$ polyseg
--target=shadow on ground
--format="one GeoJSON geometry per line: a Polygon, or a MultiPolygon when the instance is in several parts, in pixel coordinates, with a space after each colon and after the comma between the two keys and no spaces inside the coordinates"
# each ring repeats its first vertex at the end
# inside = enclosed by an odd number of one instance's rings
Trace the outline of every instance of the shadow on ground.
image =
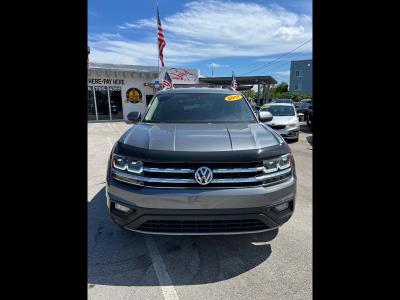
{"type": "Polygon", "coordinates": [[[313,144],[312,143],[313,137],[311,136],[307,136],[309,137],[306,137],[307,142],[312,146],[313,144]]]}
{"type": "Polygon", "coordinates": [[[119,286],[154,286],[159,284],[153,265],[151,257],[146,247],[145,239],[153,238],[174,285],[182,285],[203,284],[221,281],[237,276],[252,269],[265,261],[271,255],[271,246],[267,243],[278,234],[277,230],[260,235],[216,236],[169,236],[145,235],[122,229],[112,222],[107,213],[104,187],[102,188],[88,204],[88,281],[89,287],[97,284],[119,286]]]}
{"type": "Polygon", "coordinates": [[[300,124],[300,132],[312,134],[312,130],[311,127],[306,124],[300,124]]]}

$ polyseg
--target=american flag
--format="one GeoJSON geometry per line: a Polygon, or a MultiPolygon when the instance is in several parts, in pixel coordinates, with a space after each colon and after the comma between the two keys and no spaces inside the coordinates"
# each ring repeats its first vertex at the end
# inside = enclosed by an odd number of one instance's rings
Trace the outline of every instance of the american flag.
{"type": "Polygon", "coordinates": [[[234,76],[234,72],[232,72],[232,79],[231,86],[235,91],[237,88],[237,84],[236,80],[234,76]]]}
{"type": "Polygon", "coordinates": [[[166,71],[163,83],[163,87],[166,89],[174,88],[174,86],[171,79],[170,75],[166,71]]]}
{"type": "Polygon", "coordinates": [[[163,54],[163,50],[166,45],[165,37],[163,31],[160,19],[158,5],[157,7],[157,16],[158,34],[158,40],[159,56],[160,62],[161,60],[162,67],[164,67],[163,54]]]}

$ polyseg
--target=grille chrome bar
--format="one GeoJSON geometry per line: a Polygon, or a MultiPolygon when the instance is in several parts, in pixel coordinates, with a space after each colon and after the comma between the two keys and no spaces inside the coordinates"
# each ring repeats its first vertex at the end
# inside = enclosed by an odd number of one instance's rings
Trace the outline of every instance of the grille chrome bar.
{"type": "Polygon", "coordinates": [[[193,173],[196,171],[193,169],[185,169],[167,168],[162,168],[144,167],[143,170],[147,172],[165,173],[193,173]]]}
{"type": "Polygon", "coordinates": [[[285,175],[291,172],[292,170],[292,168],[290,168],[280,171],[264,175],[258,176],[256,177],[258,181],[261,181],[275,177],[285,175]]]}
{"type": "Polygon", "coordinates": [[[213,173],[238,173],[253,172],[257,172],[262,171],[264,167],[254,167],[252,168],[226,168],[212,169],[213,173]]]}
{"type": "MultiPolygon", "coordinates": [[[[261,166],[262,167],[244,168],[222,168],[212,169],[213,173],[246,173],[263,171],[263,167],[261,166]]],[[[196,169],[187,169],[167,168],[160,168],[148,167],[144,167],[143,170],[147,172],[166,173],[194,173],[196,169]]]]}
{"type": "Polygon", "coordinates": [[[114,169],[111,172],[120,177],[124,177],[130,179],[138,181],[152,182],[163,183],[195,183],[197,182],[193,179],[175,178],[155,178],[130,174],[123,172],[118,171],[114,169]]]}

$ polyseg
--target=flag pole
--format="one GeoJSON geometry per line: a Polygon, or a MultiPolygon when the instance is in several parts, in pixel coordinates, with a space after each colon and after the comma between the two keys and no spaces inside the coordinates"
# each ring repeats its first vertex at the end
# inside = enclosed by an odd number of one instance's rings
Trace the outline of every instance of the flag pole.
{"type": "MultiPolygon", "coordinates": [[[[157,41],[158,55],[157,59],[158,65],[158,80],[159,84],[158,91],[160,88],[160,49],[158,41],[158,21],[157,23],[157,33],[156,37],[157,41]]],[[[158,2],[157,0],[157,21],[158,19],[159,13],[158,2]]]]}

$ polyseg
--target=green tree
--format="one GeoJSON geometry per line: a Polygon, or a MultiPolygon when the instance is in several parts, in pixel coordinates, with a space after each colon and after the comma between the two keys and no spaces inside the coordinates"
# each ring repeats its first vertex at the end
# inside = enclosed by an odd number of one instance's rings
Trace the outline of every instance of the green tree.
{"type": "MultiPolygon", "coordinates": [[[[308,94],[303,94],[296,92],[285,92],[287,93],[282,93],[280,96],[281,99],[290,99],[296,102],[297,102],[303,99],[312,99],[312,95],[308,94]]],[[[279,98],[278,96],[277,98],[279,98]]]]}
{"type": "Polygon", "coordinates": [[[252,89],[248,89],[250,90],[246,90],[242,91],[242,92],[246,98],[256,98],[257,92],[252,89]]]}
{"type": "Polygon", "coordinates": [[[284,93],[288,92],[288,84],[285,82],[281,82],[281,83],[277,85],[276,90],[276,92],[280,93],[284,93]]]}

